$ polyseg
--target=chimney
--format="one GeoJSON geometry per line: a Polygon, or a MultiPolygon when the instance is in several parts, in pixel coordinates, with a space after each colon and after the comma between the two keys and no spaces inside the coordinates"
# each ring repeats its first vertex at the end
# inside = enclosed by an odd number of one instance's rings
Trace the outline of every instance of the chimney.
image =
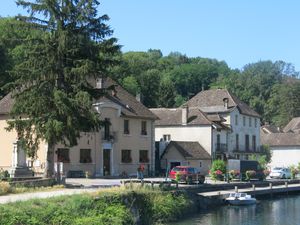
{"type": "Polygon", "coordinates": [[[182,107],[182,125],[187,125],[188,115],[188,105],[184,104],[182,107]]]}
{"type": "Polygon", "coordinates": [[[136,95],[136,100],[139,102],[141,102],[141,95],[142,94],[138,93],[136,95]]]}
{"type": "Polygon", "coordinates": [[[102,89],[103,85],[103,79],[101,78],[97,78],[96,81],[96,88],[98,89],[102,89]]]}
{"type": "Polygon", "coordinates": [[[224,106],[227,110],[228,108],[228,103],[229,99],[228,98],[224,98],[223,100],[224,106]]]}

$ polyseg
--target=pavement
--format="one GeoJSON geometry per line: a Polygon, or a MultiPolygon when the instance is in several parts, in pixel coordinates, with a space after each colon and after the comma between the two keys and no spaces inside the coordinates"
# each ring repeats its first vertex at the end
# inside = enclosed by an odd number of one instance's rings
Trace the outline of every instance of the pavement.
{"type": "MultiPolygon", "coordinates": [[[[65,195],[69,195],[87,193],[95,192],[101,188],[107,188],[112,187],[121,186],[121,182],[128,180],[136,181],[139,179],[97,179],[75,178],[66,178],[66,184],[67,188],[59,190],[48,191],[28,193],[17,194],[13,194],[2,196],[0,196],[0,204],[4,204],[12,202],[24,201],[37,198],[41,198],[41,199],[60,196],[65,195]]],[[[145,178],[144,181],[163,182],[170,182],[170,179],[162,178],[145,178]]],[[[227,182],[221,181],[213,181],[209,179],[205,179],[205,183],[210,184],[224,184],[227,182]]],[[[187,187],[192,185],[181,184],[178,186],[183,186],[187,187]]],[[[207,195],[215,195],[215,193],[211,193],[207,195]]],[[[230,182],[233,183],[235,182],[230,182]]]]}
{"type": "Polygon", "coordinates": [[[23,201],[34,199],[43,199],[52,197],[56,197],[66,195],[72,195],[76,194],[89,193],[97,191],[97,189],[93,188],[89,188],[91,189],[66,189],[50,191],[36,192],[31,193],[13,194],[2,196],[0,196],[0,204],[5,204],[14,202],[23,201]]]}

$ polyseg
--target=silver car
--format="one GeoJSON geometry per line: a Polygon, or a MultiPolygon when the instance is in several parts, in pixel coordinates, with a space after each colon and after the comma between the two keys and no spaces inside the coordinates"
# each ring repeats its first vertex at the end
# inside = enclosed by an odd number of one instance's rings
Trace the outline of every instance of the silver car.
{"type": "Polygon", "coordinates": [[[289,168],[277,167],[276,167],[272,169],[270,175],[269,174],[270,178],[288,179],[292,178],[291,177],[291,172],[289,168]]]}

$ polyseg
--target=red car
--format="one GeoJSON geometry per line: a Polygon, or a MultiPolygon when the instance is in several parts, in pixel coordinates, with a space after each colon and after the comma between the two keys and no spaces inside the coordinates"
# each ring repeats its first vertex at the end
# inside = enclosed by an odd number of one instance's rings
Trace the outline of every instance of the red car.
{"type": "Polygon", "coordinates": [[[201,184],[203,184],[205,180],[205,176],[201,175],[199,170],[196,168],[188,166],[177,166],[173,168],[172,169],[169,173],[169,177],[173,180],[176,180],[176,174],[178,174],[179,183],[180,182],[192,183],[196,181],[197,181],[201,184]]]}

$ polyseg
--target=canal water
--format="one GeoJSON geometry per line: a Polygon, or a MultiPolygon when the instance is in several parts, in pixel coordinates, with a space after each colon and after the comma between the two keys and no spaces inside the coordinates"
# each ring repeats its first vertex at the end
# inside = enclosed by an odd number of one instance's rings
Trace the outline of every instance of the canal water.
{"type": "Polygon", "coordinates": [[[224,206],[204,212],[202,212],[188,219],[182,220],[180,222],[169,224],[172,225],[300,225],[300,195],[293,195],[289,196],[274,197],[271,199],[266,199],[258,200],[258,203],[256,205],[246,206],[224,206]]]}

